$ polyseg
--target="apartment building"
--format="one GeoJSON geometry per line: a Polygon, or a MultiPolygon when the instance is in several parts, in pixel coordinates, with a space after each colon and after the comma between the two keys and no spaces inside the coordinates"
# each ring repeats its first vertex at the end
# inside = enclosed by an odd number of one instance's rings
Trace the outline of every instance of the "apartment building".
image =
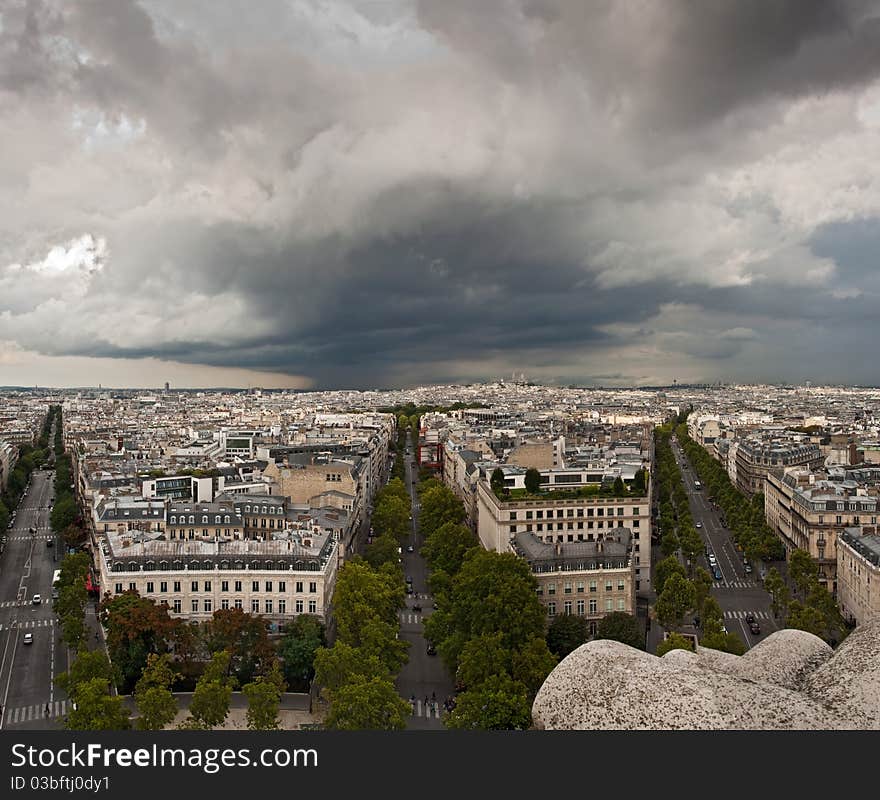
{"type": "Polygon", "coordinates": [[[764,491],[764,480],[770,474],[781,475],[787,467],[804,466],[812,470],[819,470],[823,465],[825,460],[817,444],[774,437],[762,438],[750,437],[739,441],[736,453],[736,487],[748,496],[764,491]]]}
{"type": "Polygon", "coordinates": [[[5,491],[8,482],[9,476],[15,467],[18,459],[18,446],[1,438],[0,441],[0,492],[5,491]]]}
{"type": "Polygon", "coordinates": [[[858,528],[853,527],[844,529],[838,536],[837,557],[837,599],[842,616],[849,622],[857,625],[880,615],[880,536],[875,526],[858,528]]]}
{"type": "Polygon", "coordinates": [[[819,580],[832,594],[837,592],[838,537],[844,529],[865,524],[876,525],[878,494],[880,490],[880,468],[870,469],[844,470],[840,468],[814,472],[804,468],[794,468],[786,471],[784,475],[768,474],[765,482],[765,516],[767,523],[780,537],[789,553],[796,548],[808,551],[819,564],[819,580]]]}
{"type": "Polygon", "coordinates": [[[533,533],[523,531],[515,534],[510,543],[510,550],[526,560],[538,583],[537,596],[547,612],[549,619],[561,614],[582,616],[589,620],[591,636],[596,634],[598,622],[605,614],[618,611],[635,614],[636,583],[631,531],[625,528],[614,528],[601,534],[597,532],[593,541],[547,542],[533,533]]]}
{"type": "Polygon", "coordinates": [[[563,499],[550,492],[539,498],[501,500],[496,496],[485,477],[477,484],[476,509],[477,515],[476,528],[482,546],[497,552],[507,552],[518,533],[532,534],[546,544],[567,544],[596,542],[613,532],[625,530],[629,532],[628,545],[632,550],[633,590],[642,594],[650,590],[650,557],[651,535],[650,491],[643,497],[613,497],[596,494],[563,499]]]}
{"type": "Polygon", "coordinates": [[[216,610],[235,608],[267,618],[276,628],[302,613],[318,616],[326,622],[331,610],[331,600],[338,568],[337,541],[332,535],[310,526],[278,532],[268,541],[226,538],[165,539],[158,533],[134,530],[120,533],[111,529],[102,536],[103,546],[96,555],[103,589],[111,596],[130,590],[167,605],[172,615],[192,620],[208,619],[216,610]]]}

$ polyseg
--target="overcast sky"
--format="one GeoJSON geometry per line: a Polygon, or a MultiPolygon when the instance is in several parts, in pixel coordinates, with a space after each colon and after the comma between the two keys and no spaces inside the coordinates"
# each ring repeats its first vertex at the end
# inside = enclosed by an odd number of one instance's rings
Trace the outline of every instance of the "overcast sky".
{"type": "Polygon", "coordinates": [[[386,387],[520,375],[546,382],[635,385],[708,380],[880,383],[875,344],[880,333],[880,3],[821,0],[425,0],[142,0],[0,0],[0,384],[105,385],[386,387]]]}

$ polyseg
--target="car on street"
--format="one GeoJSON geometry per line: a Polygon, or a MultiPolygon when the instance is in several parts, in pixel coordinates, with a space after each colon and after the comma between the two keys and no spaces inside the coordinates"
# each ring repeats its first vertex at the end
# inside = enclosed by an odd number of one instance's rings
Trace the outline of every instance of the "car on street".
{"type": "Polygon", "coordinates": [[[720,580],[722,579],[722,575],[720,571],[717,567],[717,566],[713,568],[713,576],[715,580],[720,580]]]}
{"type": "Polygon", "coordinates": [[[32,644],[33,642],[33,634],[31,633],[25,633],[23,639],[23,644],[28,645],[32,644]]]}
{"type": "Polygon", "coordinates": [[[53,538],[49,537],[51,538],[47,538],[46,543],[46,547],[52,547],[54,543],[53,538]]]}
{"type": "Polygon", "coordinates": [[[428,644],[426,649],[427,655],[433,656],[436,655],[436,649],[433,644],[429,643],[428,644]]]}
{"type": "Polygon", "coordinates": [[[711,566],[715,566],[717,564],[717,560],[715,554],[711,551],[708,556],[708,560],[711,566]]]}
{"type": "Polygon", "coordinates": [[[750,612],[746,615],[745,620],[748,624],[750,624],[755,621],[756,618],[755,618],[754,614],[750,612]]]}
{"type": "Polygon", "coordinates": [[[761,632],[760,626],[756,620],[749,623],[749,629],[753,635],[759,635],[761,632]]]}
{"type": "Polygon", "coordinates": [[[413,612],[417,613],[421,613],[423,607],[419,604],[417,603],[412,606],[412,608],[413,612]]]}
{"type": "Polygon", "coordinates": [[[744,564],[744,572],[747,574],[751,574],[753,571],[752,565],[748,564],[744,564]]]}
{"type": "Polygon", "coordinates": [[[412,584],[407,584],[406,587],[406,594],[413,594],[413,588],[412,584]]]}
{"type": "Polygon", "coordinates": [[[34,594],[32,600],[32,604],[35,605],[40,605],[41,603],[41,595],[39,594],[34,594]]]}
{"type": "Polygon", "coordinates": [[[410,544],[409,546],[408,544],[407,551],[409,553],[413,553],[414,551],[414,546],[410,544]]]}
{"type": "Polygon", "coordinates": [[[697,521],[696,524],[696,528],[698,528],[698,529],[703,527],[703,525],[701,521],[697,521]]]}

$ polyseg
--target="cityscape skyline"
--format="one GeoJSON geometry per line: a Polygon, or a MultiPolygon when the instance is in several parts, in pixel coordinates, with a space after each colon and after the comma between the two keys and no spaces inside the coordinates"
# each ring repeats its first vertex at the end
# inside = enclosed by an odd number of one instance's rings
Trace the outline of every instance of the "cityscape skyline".
{"type": "Polygon", "coordinates": [[[0,384],[111,385],[273,386],[303,388],[465,382],[523,371],[540,382],[654,385],[701,381],[875,382],[872,346],[880,281],[874,260],[880,233],[880,29],[877,3],[854,0],[651,4],[513,0],[504,3],[354,2],[176,3],[165,0],[71,2],[5,2],[0,21],[0,209],[0,384]]]}

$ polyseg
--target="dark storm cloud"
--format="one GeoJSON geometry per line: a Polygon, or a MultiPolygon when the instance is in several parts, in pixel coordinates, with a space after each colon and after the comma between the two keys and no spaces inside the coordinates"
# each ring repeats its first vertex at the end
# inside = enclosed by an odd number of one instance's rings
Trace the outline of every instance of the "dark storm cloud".
{"type": "Polygon", "coordinates": [[[722,375],[744,379],[807,369],[809,342],[830,355],[837,341],[857,346],[853,324],[868,324],[878,288],[867,257],[878,238],[879,182],[859,174],[876,130],[859,116],[880,71],[880,28],[876,4],[795,0],[723,2],[402,2],[379,13],[362,13],[357,4],[266,3],[237,32],[238,5],[212,15],[212,3],[178,10],[173,2],[88,1],[18,4],[2,14],[0,85],[6,92],[0,194],[0,338],[51,355],[144,357],[308,375],[322,385],[375,385],[486,377],[515,371],[573,382],[614,375],[621,382],[722,375]],[[97,269],[80,270],[49,248],[87,233],[106,241],[109,254],[97,269]],[[835,224],[854,217],[867,220],[855,246],[835,224]]]}

